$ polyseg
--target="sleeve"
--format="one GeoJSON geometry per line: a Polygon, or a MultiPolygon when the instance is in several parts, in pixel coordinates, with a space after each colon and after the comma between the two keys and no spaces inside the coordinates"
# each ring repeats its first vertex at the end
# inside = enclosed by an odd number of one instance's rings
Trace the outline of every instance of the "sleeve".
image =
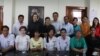
{"type": "Polygon", "coordinates": [[[0,51],[1,49],[1,36],[0,38],[0,51]]]}
{"type": "Polygon", "coordinates": [[[33,47],[33,42],[31,37],[30,42],[30,49],[34,48],[33,47]]]}
{"type": "Polygon", "coordinates": [[[83,37],[83,42],[84,48],[87,48],[86,42],[84,38],[83,37]]]}
{"type": "Polygon", "coordinates": [[[28,35],[28,43],[30,43],[30,37],[28,35]]]}
{"type": "Polygon", "coordinates": [[[43,39],[41,37],[41,48],[43,48],[43,39]]]}
{"type": "Polygon", "coordinates": [[[79,24],[78,28],[81,32],[81,28],[79,24]]]}
{"type": "Polygon", "coordinates": [[[58,51],[60,51],[59,39],[59,36],[56,41],[56,46],[58,51]]]}
{"type": "Polygon", "coordinates": [[[18,43],[19,39],[18,38],[20,37],[16,36],[15,41],[15,43],[18,43]]]}
{"type": "Polygon", "coordinates": [[[43,47],[46,48],[46,38],[44,38],[43,41],[43,47]]]}
{"type": "Polygon", "coordinates": [[[14,45],[15,41],[14,43],[15,39],[14,35],[11,35],[10,45],[14,46],[14,45]]]}
{"type": "Polygon", "coordinates": [[[66,50],[69,51],[70,45],[70,37],[68,37],[67,46],[66,50]]]}
{"type": "Polygon", "coordinates": [[[29,35],[31,31],[31,25],[30,27],[31,23],[30,22],[27,26],[27,31],[29,35]]]}
{"type": "Polygon", "coordinates": [[[74,25],[70,25],[70,30],[69,35],[72,35],[74,31],[73,26],[74,25]]]}
{"type": "Polygon", "coordinates": [[[70,43],[71,48],[75,48],[73,38],[71,38],[70,43]]]}

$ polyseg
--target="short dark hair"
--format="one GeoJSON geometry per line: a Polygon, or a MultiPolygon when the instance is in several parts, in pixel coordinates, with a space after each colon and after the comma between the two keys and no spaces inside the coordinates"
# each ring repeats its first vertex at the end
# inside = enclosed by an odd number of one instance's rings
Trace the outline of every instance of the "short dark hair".
{"type": "Polygon", "coordinates": [[[64,28],[63,27],[60,31],[61,32],[63,31],[66,32],[68,31],[64,28]]]}
{"type": "Polygon", "coordinates": [[[64,20],[66,17],[69,19],[69,17],[67,16],[64,16],[64,20]]]}
{"type": "Polygon", "coordinates": [[[24,17],[24,15],[19,15],[18,18],[21,17],[25,18],[24,17]]]}
{"type": "Polygon", "coordinates": [[[9,30],[9,27],[7,25],[3,25],[5,26],[2,26],[1,30],[3,31],[4,27],[5,28],[9,30]]]}
{"type": "Polygon", "coordinates": [[[55,13],[56,14],[58,15],[56,16],[59,16],[58,12],[53,12],[53,17],[55,13]]]}
{"type": "Polygon", "coordinates": [[[46,17],[45,20],[48,19],[50,20],[50,17],[46,17]]]}
{"type": "Polygon", "coordinates": [[[25,29],[26,32],[27,30],[26,26],[22,26],[19,28],[19,32],[21,29],[25,29]]]}
{"type": "Polygon", "coordinates": [[[95,30],[95,27],[91,26],[90,29],[91,31],[94,27],[95,30]]]}
{"type": "Polygon", "coordinates": [[[78,19],[79,18],[75,17],[74,16],[73,21],[76,20],[78,21],[78,19]]]}

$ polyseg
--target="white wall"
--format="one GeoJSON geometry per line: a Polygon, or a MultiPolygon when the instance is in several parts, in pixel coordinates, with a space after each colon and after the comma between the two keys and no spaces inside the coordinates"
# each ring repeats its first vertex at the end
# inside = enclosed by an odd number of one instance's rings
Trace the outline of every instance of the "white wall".
{"type": "Polygon", "coordinates": [[[84,3],[88,0],[0,0],[1,1],[5,1],[1,3],[4,5],[4,24],[6,24],[11,28],[12,28],[12,24],[16,22],[18,20],[18,16],[19,14],[23,14],[25,17],[25,22],[28,23],[28,6],[44,6],[45,7],[44,14],[45,18],[46,16],[50,16],[52,20],[52,13],[56,11],[57,12],[59,13],[59,20],[61,20],[62,21],[64,16],[66,15],[66,6],[79,6],[83,7],[88,6],[84,3]],[[10,19],[9,20],[9,21],[6,20],[10,19]]]}
{"type": "Polygon", "coordinates": [[[89,9],[89,15],[90,23],[91,25],[94,17],[98,17],[100,20],[100,6],[99,6],[100,4],[100,0],[90,0],[89,9]]]}
{"type": "Polygon", "coordinates": [[[4,0],[0,0],[0,6],[3,6],[4,0]]]}
{"type": "Polygon", "coordinates": [[[12,26],[13,22],[12,24],[13,20],[13,4],[14,0],[4,0],[4,2],[3,7],[4,5],[3,12],[4,12],[3,15],[4,13],[3,19],[4,17],[3,21],[3,25],[5,25],[9,26],[10,30],[11,33],[12,26]]]}
{"type": "Polygon", "coordinates": [[[67,3],[66,2],[68,1],[64,0],[16,0],[15,3],[16,1],[15,6],[15,23],[17,20],[17,18],[19,14],[23,14],[25,17],[25,21],[27,24],[28,16],[28,6],[44,6],[44,10],[45,8],[44,13],[44,17],[48,16],[51,17],[52,20],[52,13],[56,11],[57,12],[60,14],[59,18],[61,21],[64,15],[65,17],[66,9],[65,11],[67,3]],[[24,1],[24,2],[23,3],[23,1],[24,1]]]}
{"type": "Polygon", "coordinates": [[[66,6],[74,6],[72,5],[77,6],[85,7],[85,0],[16,0],[15,3],[16,1],[15,6],[15,23],[17,20],[17,18],[19,14],[21,14],[25,15],[25,21],[27,24],[28,20],[27,22],[28,18],[28,6],[44,6],[45,7],[44,16],[47,17],[45,16],[50,16],[52,20],[52,13],[56,11],[57,12],[59,13],[59,20],[63,20],[63,18],[66,14],[66,6]],[[23,3],[23,1],[24,1],[24,2],[23,3]]]}
{"type": "Polygon", "coordinates": [[[67,6],[78,6],[85,7],[86,6],[85,1],[88,1],[86,0],[67,0],[66,4],[67,2],[67,6]]]}

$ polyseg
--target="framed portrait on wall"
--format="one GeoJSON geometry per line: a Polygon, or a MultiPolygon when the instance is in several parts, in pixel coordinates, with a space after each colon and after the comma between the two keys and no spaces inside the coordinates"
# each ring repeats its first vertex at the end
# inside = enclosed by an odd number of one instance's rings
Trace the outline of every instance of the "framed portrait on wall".
{"type": "Polygon", "coordinates": [[[29,6],[28,9],[28,23],[31,21],[32,17],[33,14],[36,13],[37,13],[37,14],[42,21],[44,21],[44,6],[29,6]]]}

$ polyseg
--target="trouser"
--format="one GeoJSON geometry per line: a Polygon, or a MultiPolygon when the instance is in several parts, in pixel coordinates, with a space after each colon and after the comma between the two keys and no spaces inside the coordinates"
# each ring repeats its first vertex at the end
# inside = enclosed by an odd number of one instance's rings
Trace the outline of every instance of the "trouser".
{"type": "Polygon", "coordinates": [[[69,56],[69,52],[67,51],[59,51],[58,55],[61,56],[69,56]]]}
{"type": "Polygon", "coordinates": [[[56,51],[45,51],[45,56],[56,56],[56,51]]]}
{"type": "Polygon", "coordinates": [[[7,52],[1,55],[2,56],[15,56],[15,55],[14,51],[9,51],[11,52],[7,52]]]}
{"type": "Polygon", "coordinates": [[[28,51],[16,51],[16,55],[14,56],[29,56],[28,53],[28,51]]]}
{"type": "MultiPolygon", "coordinates": [[[[70,55],[71,56],[83,56],[83,53],[77,52],[73,50],[71,50],[70,55]]],[[[84,49],[82,48],[75,48],[78,49],[84,49]]]]}
{"type": "Polygon", "coordinates": [[[41,51],[37,52],[32,52],[31,50],[30,55],[31,56],[44,56],[44,52],[41,51]]]}

